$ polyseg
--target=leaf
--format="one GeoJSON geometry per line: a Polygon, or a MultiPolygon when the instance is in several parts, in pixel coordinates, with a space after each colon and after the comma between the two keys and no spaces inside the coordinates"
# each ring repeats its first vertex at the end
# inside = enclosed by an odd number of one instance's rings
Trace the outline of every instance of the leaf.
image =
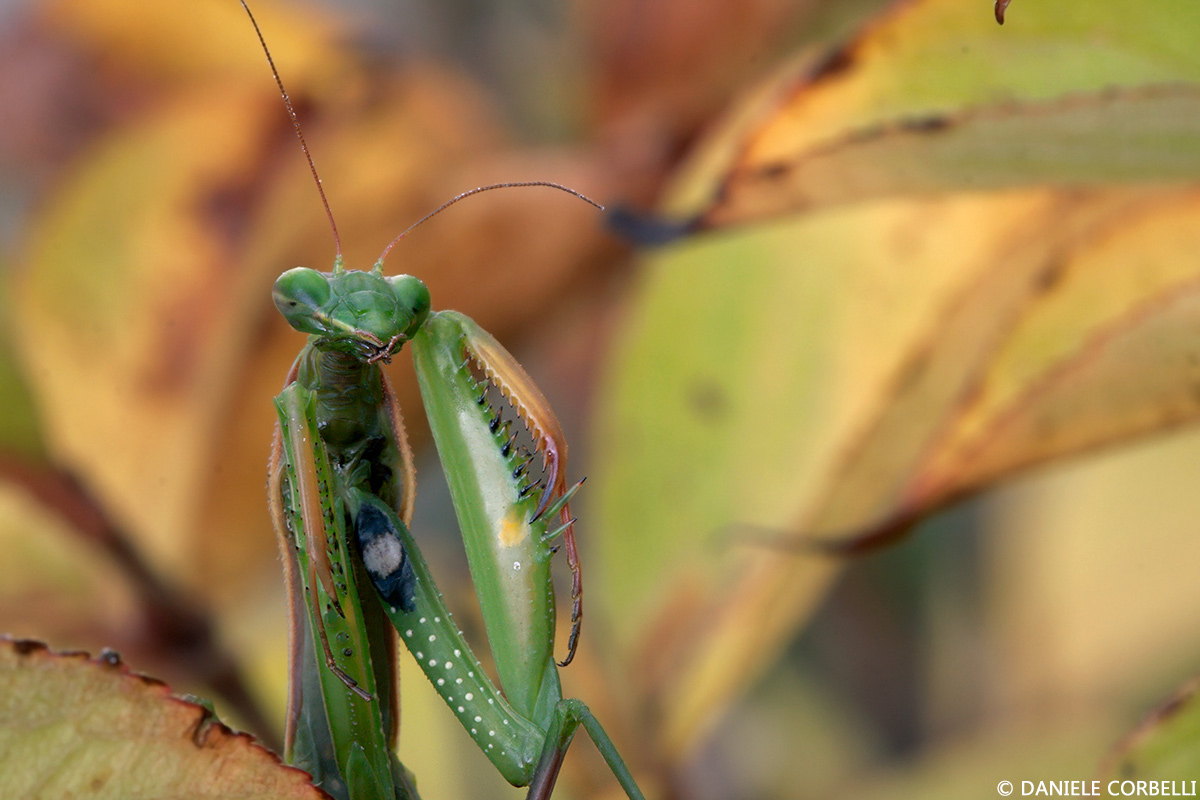
{"type": "Polygon", "coordinates": [[[309,783],[307,774],[281,764],[277,757],[253,742],[249,735],[236,733],[217,721],[203,707],[171,696],[165,685],[130,672],[113,653],[91,660],[82,654],[55,654],[36,642],[0,639],[0,793],[7,797],[56,797],[81,796],[130,800],[170,797],[248,799],[328,797],[309,783]]]}
{"type": "Polygon", "coordinates": [[[1158,708],[1151,712],[1110,754],[1100,776],[1105,780],[1138,780],[1181,781],[1185,787],[1193,780],[1200,762],[1200,704],[1197,700],[1197,694],[1200,689],[1200,679],[1194,678],[1182,686],[1158,708]]]}
{"type": "Polygon", "coordinates": [[[726,236],[702,239],[656,255],[619,349],[598,440],[606,444],[598,470],[603,589],[626,624],[617,631],[618,651],[665,722],[668,752],[686,750],[717,707],[763,667],[818,600],[839,563],[814,553],[813,539],[851,548],[870,544],[950,501],[1032,465],[1193,419],[1200,413],[1200,327],[1199,192],[1135,190],[1065,193],[1031,190],[862,205],[726,236]],[[787,529],[799,532],[806,543],[792,553],[779,550],[787,529]]]}
{"type": "Polygon", "coordinates": [[[721,189],[722,201],[704,215],[701,225],[709,227],[756,219],[785,210],[797,210],[906,193],[931,193],[958,189],[983,190],[1012,187],[1034,183],[1091,186],[1120,182],[1186,182],[1200,175],[1200,85],[1160,85],[1065,97],[1049,101],[987,106],[905,119],[874,128],[851,131],[842,138],[787,155],[780,161],[739,164],[721,189]]]}
{"type": "Polygon", "coordinates": [[[1039,183],[1188,180],[1200,173],[1200,144],[1194,121],[1200,113],[1200,60],[1187,43],[1200,33],[1200,16],[1186,0],[1146,7],[1128,1],[1098,5],[1078,0],[1027,10],[1019,24],[1000,28],[975,7],[950,0],[925,0],[904,5],[869,28],[850,45],[815,65],[794,66],[750,96],[751,110],[733,117],[731,133],[716,132],[708,149],[701,148],[677,181],[667,212],[711,228],[799,209],[897,193],[986,188],[1039,183]]]}
{"type": "Polygon", "coordinates": [[[661,718],[667,757],[681,755],[703,735],[715,712],[768,664],[819,599],[840,562],[819,556],[816,541],[843,553],[886,542],[935,509],[1031,466],[1196,419],[1200,406],[1199,294],[1196,191],[1163,184],[1197,178],[1200,60],[1192,46],[1200,21],[1192,5],[1070,2],[1025,7],[1020,22],[1000,30],[980,9],[950,0],[904,3],[822,63],[794,66],[754,90],[682,171],[665,207],[672,214],[713,228],[804,209],[806,216],[688,242],[655,254],[614,358],[611,387],[598,405],[601,589],[616,607],[615,647],[628,674],[638,676],[638,700],[661,718]]]}
{"type": "Polygon", "coordinates": [[[48,508],[23,490],[6,484],[0,494],[0,550],[9,566],[0,585],[0,605],[5,633],[20,637],[52,637],[57,641],[70,642],[72,646],[119,647],[128,654],[132,645],[130,632],[143,629],[133,588],[106,553],[66,531],[56,508],[48,508]]]}
{"type": "Polygon", "coordinates": [[[1200,412],[1200,343],[1192,333],[1200,317],[1200,266],[1188,255],[1200,242],[1194,225],[1200,194],[1185,192],[1175,194],[1117,195],[1061,204],[1031,237],[1034,247],[1001,255],[945,307],[923,342],[918,342],[884,399],[885,407],[847,452],[820,509],[803,528],[809,536],[847,535],[862,544],[864,528],[884,534],[900,520],[915,519],[956,498],[1037,463],[1194,419],[1200,412]]]}
{"type": "Polygon", "coordinates": [[[83,477],[91,488],[108,501],[111,515],[142,535],[156,558],[179,569],[188,556],[180,551],[196,502],[220,403],[239,364],[225,357],[251,320],[244,293],[264,283],[253,271],[239,271],[228,217],[237,199],[250,191],[272,117],[264,100],[270,91],[219,83],[166,104],[150,121],[116,132],[99,145],[42,215],[30,246],[28,267],[14,292],[17,340],[25,359],[54,456],[83,477]]]}

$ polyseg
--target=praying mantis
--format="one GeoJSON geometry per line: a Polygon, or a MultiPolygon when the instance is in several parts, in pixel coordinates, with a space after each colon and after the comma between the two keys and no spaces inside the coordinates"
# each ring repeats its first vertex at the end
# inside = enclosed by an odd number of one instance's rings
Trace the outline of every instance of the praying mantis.
{"type": "MultiPolygon", "coordinates": [[[[283,556],[290,603],[290,684],[284,759],[308,771],[325,791],[345,800],[387,800],[417,797],[413,780],[394,755],[399,719],[395,638],[403,641],[439,694],[495,768],[514,786],[529,786],[529,798],[549,798],[571,738],[582,724],[630,799],[644,797],[615,747],[585,703],[563,698],[557,670],[574,656],[582,615],[582,584],[569,501],[578,487],[565,484],[567,444],[550,405],[524,369],[497,341],[467,317],[454,311],[434,312],[426,285],[412,275],[383,276],[382,264],[396,237],[369,272],[344,268],[337,227],[292,105],[247,0],[241,0],[267,58],[328,216],[337,252],[330,274],[298,266],[275,281],[273,300],[290,325],[310,336],[275,400],[278,421],[269,470],[269,501],[283,556]],[[380,368],[407,343],[412,349],[420,390],[451,492],[500,685],[492,683],[452,618],[410,531],[415,485],[412,457],[396,398],[380,368]],[[572,573],[572,629],[563,663],[553,657],[555,600],[549,564],[561,541],[572,573]],[[533,441],[533,452],[517,444],[516,421],[533,441]]],[[[549,185],[596,203],[558,184],[531,182],[508,186],[549,185]]]]}

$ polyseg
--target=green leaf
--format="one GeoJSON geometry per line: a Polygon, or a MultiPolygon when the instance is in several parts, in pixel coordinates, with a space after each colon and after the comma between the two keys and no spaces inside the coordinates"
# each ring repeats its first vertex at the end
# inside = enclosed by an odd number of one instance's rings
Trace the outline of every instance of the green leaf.
{"type": "Polygon", "coordinates": [[[1197,696],[1200,686],[1200,679],[1194,678],[1176,691],[1163,705],[1151,712],[1135,730],[1113,750],[1107,762],[1102,776],[1107,780],[1178,780],[1191,787],[1200,768],[1200,701],[1197,696]]]}
{"type": "Polygon", "coordinates": [[[1034,465],[1200,417],[1200,342],[1194,334],[1200,317],[1199,196],[1195,191],[1113,190],[1089,193],[1038,190],[871,204],[815,214],[795,221],[704,239],[664,251],[653,259],[615,362],[598,441],[605,443],[598,471],[603,592],[617,608],[619,650],[666,713],[668,749],[686,746],[715,708],[761,669],[816,603],[838,563],[813,551],[814,539],[852,550],[900,533],[917,518],[1034,465]]]}
{"type": "Polygon", "coordinates": [[[898,5],[838,54],[756,89],[679,178],[669,209],[711,226],[758,221],[803,207],[809,214],[695,239],[654,254],[614,356],[609,392],[599,400],[600,589],[615,607],[617,652],[663,721],[662,744],[669,756],[687,752],[720,707],[766,667],[818,601],[840,562],[814,553],[813,539],[850,549],[882,542],[940,507],[1035,465],[1200,417],[1198,214],[1196,191],[1163,183],[1200,178],[1200,14],[1189,0],[1146,6],[1132,2],[1028,4],[1021,18],[1000,29],[987,8],[950,0],[918,0],[898,5]]]}

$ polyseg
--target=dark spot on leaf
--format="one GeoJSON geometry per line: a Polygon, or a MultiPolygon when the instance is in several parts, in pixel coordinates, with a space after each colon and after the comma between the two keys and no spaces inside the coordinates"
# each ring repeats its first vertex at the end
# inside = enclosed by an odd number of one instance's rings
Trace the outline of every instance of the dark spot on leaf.
{"type": "Polygon", "coordinates": [[[952,127],[952,119],[946,115],[928,115],[920,117],[909,118],[901,121],[900,126],[902,130],[919,133],[936,133],[952,127]]]}
{"type": "Polygon", "coordinates": [[[702,421],[713,423],[720,422],[728,413],[730,404],[728,396],[723,387],[713,379],[699,379],[692,384],[688,391],[687,400],[689,406],[702,421]]]}
{"type": "Polygon", "coordinates": [[[1054,289],[1061,281],[1067,271],[1064,263],[1058,261],[1049,264],[1036,275],[1036,281],[1035,290],[1040,293],[1047,293],[1054,289]]]}
{"type": "Polygon", "coordinates": [[[154,396],[172,396],[187,385],[196,368],[207,332],[207,320],[217,301],[214,293],[216,286],[208,285],[203,287],[195,286],[185,293],[179,293],[158,299],[161,307],[148,311],[158,328],[153,335],[155,348],[139,377],[139,388],[154,396]]]}
{"type": "Polygon", "coordinates": [[[785,162],[778,162],[773,164],[769,164],[761,168],[758,172],[759,176],[768,180],[773,180],[781,178],[787,174],[791,169],[791,165],[785,162]]]}
{"type": "Polygon", "coordinates": [[[830,78],[851,68],[855,60],[853,55],[848,48],[842,47],[830,53],[814,67],[810,77],[813,82],[830,78]]]}
{"type": "Polygon", "coordinates": [[[922,352],[908,362],[898,376],[895,388],[895,395],[902,395],[920,382],[927,369],[929,361],[929,352],[922,352]]]}
{"type": "MultiPolygon", "coordinates": [[[[213,187],[198,199],[198,216],[209,229],[216,231],[223,241],[231,245],[240,242],[244,239],[249,222],[253,217],[253,208],[256,198],[252,186],[241,181],[213,187]]],[[[236,263],[231,258],[229,264],[236,263]]]]}

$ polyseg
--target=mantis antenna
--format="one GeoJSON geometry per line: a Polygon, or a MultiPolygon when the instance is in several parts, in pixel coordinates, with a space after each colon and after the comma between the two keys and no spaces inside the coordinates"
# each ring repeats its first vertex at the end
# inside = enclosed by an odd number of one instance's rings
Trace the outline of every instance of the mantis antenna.
{"type": "Polygon", "coordinates": [[[250,19],[265,55],[281,95],[313,177],[331,227],[336,249],[337,263],[342,261],[342,248],[336,223],[313,159],[304,137],[300,123],[288,93],[285,88],[259,25],[245,0],[239,0],[250,19]]]}
{"type": "Polygon", "coordinates": [[[578,191],[558,183],[547,181],[523,181],[521,182],[504,182],[482,186],[464,192],[447,201],[412,224],[402,232],[384,249],[376,263],[380,266],[392,248],[411,231],[454,204],[468,197],[487,191],[504,188],[539,187],[553,188],[576,197],[604,212],[604,206],[578,191]]]}
{"type": "MultiPolygon", "coordinates": [[[[239,1],[249,17],[264,53],[309,166],[331,228],[336,248],[337,264],[342,262],[342,249],[337,226],[320,177],[289,95],[283,83],[261,30],[246,0],[239,1]]],[[[603,211],[604,206],[581,193],[564,185],[549,181],[522,181],[497,183],[475,188],[457,195],[412,224],[388,244],[375,264],[379,267],[392,248],[411,231],[452,205],[470,196],[495,189],[543,186],[555,189],[574,196],[603,211]]]]}

